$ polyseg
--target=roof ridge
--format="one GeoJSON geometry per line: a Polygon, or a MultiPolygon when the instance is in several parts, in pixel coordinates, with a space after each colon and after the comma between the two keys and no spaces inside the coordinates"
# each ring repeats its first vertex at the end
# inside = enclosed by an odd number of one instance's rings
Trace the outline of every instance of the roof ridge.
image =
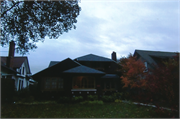
{"type": "Polygon", "coordinates": [[[156,51],[144,50],[140,50],[136,49],[135,51],[150,52],[154,52],[167,53],[180,53],[178,51],[176,52],[164,51],[156,51]]]}
{"type": "Polygon", "coordinates": [[[49,61],[52,62],[62,62],[60,61],[49,61]]]}

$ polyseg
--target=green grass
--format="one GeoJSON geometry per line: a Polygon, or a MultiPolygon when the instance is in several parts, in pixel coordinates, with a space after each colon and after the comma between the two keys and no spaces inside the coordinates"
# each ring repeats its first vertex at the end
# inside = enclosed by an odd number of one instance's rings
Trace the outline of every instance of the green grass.
{"type": "Polygon", "coordinates": [[[1,107],[1,117],[4,118],[155,118],[159,117],[163,118],[168,116],[169,111],[166,111],[158,115],[155,112],[155,108],[142,106],[132,105],[134,104],[120,103],[105,103],[100,105],[82,104],[76,103],[78,104],[65,104],[47,103],[43,103],[39,104],[35,103],[30,105],[24,104],[2,104],[1,107]]]}

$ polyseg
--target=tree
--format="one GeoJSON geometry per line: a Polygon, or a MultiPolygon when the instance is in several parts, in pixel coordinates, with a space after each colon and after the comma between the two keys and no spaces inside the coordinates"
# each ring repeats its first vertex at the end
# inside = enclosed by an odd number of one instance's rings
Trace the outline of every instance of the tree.
{"type": "Polygon", "coordinates": [[[155,100],[158,102],[165,102],[163,103],[167,105],[165,106],[173,107],[177,109],[178,109],[179,103],[179,55],[177,52],[177,55],[173,58],[168,59],[170,60],[164,61],[163,61],[162,65],[159,65],[154,68],[156,69],[151,70],[151,74],[150,72],[146,77],[147,85],[146,85],[148,90],[150,91],[153,98],[153,100],[155,100]]]}
{"type": "Polygon", "coordinates": [[[147,101],[147,97],[145,96],[146,92],[146,82],[145,78],[148,72],[146,72],[146,68],[144,64],[141,60],[137,60],[137,58],[131,54],[130,53],[126,59],[126,57],[122,57],[120,60],[121,72],[122,72],[121,81],[123,85],[124,83],[123,89],[122,89],[124,93],[124,97],[125,99],[129,99],[134,101],[145,102],[146,99],[147,101]]]}
{"type": "Polygon", "coordinates": [[[54,38],[58,38],[63,32],[67,32],[71,29],[77,27],[73,24],[77,22],[77,15],[78,17],[80,11],[80,7],[78,6],[78,2],[77,0],[73,0],[67,1],[69,0],[58,1],[54,2],[50,0],[48,1],[24,1],[16,0],[10,1],[6,0],[1,2],[1,46],[4,46],[8,44],[11,40],[15,41],[17,48],[16,46],[16,51],[21,53],[19,54],[26,54],[29,50],[37,48],[36,43],[36,42],[45,40],[44,39],[47,35],[50,39],[54,38]]]}
{"type": "Polygon", "coordinates": [[[147,103],[154,103],[157,107],[162,106],[167,107],[171,107],[177,109],[179,108],[179,53],[174,57],[160,60],[159,64],[154,66],[154,69],[148,69],[148,72],[144,72],[146,68],[145,69],[144,63],[138,60],[130,54],[127,58],[121,58],[120,60],[120,64],[122,67],[121,71],[122,69],[123,74],[121,78],[122,78],[122,83],[124,84],[123,89],[124,87],[127,91],[127,87],[131,88],[130,92],[131,98],[133,101],[137,101],[147,103]],[[134,89],[137,92],[133,93],[134,89]]]}
{"type": "Polygon", "coordinates": [[[122,67],[122,73],[123,75],[121,76],[122,80],[122,83],[125,85],[122,87],[126,87],[135,88],[144,87],[146,83],[144,79],[146,74],[148,73],[144,72],[146,68],[144,64],[144,63],[139,60],[136,60],[136,57],[132,56],[132,54],[128,54],[130,55],[126,58],[121,58],[120,60],[120,64],[122,67]]]}

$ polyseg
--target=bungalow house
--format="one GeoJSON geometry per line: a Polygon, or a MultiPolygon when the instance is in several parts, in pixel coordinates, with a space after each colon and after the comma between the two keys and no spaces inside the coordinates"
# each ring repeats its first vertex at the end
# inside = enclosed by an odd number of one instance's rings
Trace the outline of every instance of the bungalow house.
{"type": "Polygon", "coordinates": [[[32,76],[34,80],[38,81],[38,91],[40,91],[42,95],[40,96],[47,96],[58,97],[63,95],[66,96],[80,95],[85,96],[92,94],[97,94],[101,95],[115,92],[119,90],[120,80],[120,73],[116,70],[119,66],[116,61],[116,54],[114,51],[112,54],[112,59],[107,58],[99,56],[92,54],[90,54],[76,58],[73,60],[69,58],[66,59],[62,61],[51,61],[48,67],[45,69],[37,73],[32,76]]]}
{"type": "Polygon", "coordinates": [[[9,51],[9,55],[7,56],[1,56],[1,79],[13,79],[14,83],[14,87],[15,91],[18,91],[29,86],[29,81],[31,74],[30,68],[29,65],[28,58],[26,57],[15,57],[14,54],[15,48],[15,44],[12,40],[10,43],[9,51]]]}
{"type": "Polygon", "coordinates": [[[136,55],[137,60],[142,60],[140,61],[144,62],[145,65],[147,70],[150,69],[154,69],[155,66],[161,65],[163,61],[166,61],[170,58],[172,58],[177,55],[178,52],[169,52],[155,51],[139,50],[135,50],[134,55],[135,57],[136,55]]]}

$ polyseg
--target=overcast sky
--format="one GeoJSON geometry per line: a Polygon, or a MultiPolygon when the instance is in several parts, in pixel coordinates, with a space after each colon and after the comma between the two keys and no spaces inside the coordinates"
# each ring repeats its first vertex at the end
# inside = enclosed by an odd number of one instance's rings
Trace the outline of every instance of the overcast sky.
{"type": "MultiPolygon", "coordinates": [[[[76,25],[77,27],[74,31],[74,28],[67,33],[65,33],[57,39],[50,39],[46,38],[44,42],[37,43],[38,48],[33,51],[31,51],[27,54],[32,74],[34,74],[48,67],[50,61],[61,61],[69,57],[69,58],[74,59],[74,58],[89,54],[93,54],[109,58],[111,58],[111,53],[115,50],[118,59],[131,53],[133,54],[136,49],[144,50],[163,51],[175,52],[180,51],[180,36],[179,38],[180,26],[179,22],[180,20],[180,4],[179,0],[125,0],[81,0],[79,4],[81,8],[80,14],[77,19],[78,21],[76,25]]],[[[1,47],[0,56],[8,56],[8,47],[4,48],[1,47]]],[[[19,56],[19,54],[15,54],[15,56],[19,56]]]]}

